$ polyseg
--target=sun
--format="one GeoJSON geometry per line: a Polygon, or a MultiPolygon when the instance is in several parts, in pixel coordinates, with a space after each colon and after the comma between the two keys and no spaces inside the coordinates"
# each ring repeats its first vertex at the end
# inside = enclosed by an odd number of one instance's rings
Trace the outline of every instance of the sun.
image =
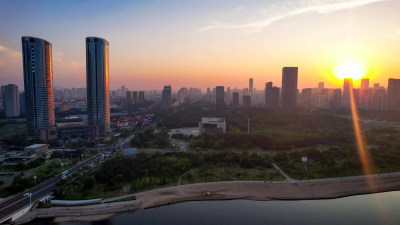
{"type": "Polygon", "coordinates": [[[359,61],[355,59],[346,59],[338,64],[335,71],[335,75],[341,80],[345,78],[351,78],[355,81],[360,79],[364,77],[366,75],[366,71],[365,67],[362,62],[359,61]]]}

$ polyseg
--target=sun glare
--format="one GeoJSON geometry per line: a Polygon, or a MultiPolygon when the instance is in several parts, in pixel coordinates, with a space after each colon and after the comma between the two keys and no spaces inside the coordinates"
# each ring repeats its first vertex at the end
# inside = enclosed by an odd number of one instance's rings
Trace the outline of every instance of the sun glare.
{"type": "Polygon", "coordinates": [[[365,76],[366,72],[365,66],[359,61],[352,59],[348,59],[339,63],[337,67],[336,66],[335,74],[341,81],[345,78],[353,78],[354,81],[358,80],[365,76]]]}

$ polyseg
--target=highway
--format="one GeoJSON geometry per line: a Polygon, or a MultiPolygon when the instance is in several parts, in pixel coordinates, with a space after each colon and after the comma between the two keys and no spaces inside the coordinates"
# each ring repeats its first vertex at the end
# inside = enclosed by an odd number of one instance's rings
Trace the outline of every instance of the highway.
{"type": "MultiPolygon", "coordinates": [[[[12,198],[6,199],[0,202],[0,221],[8,217],[14,213],[28,206],[38,200],[48,195],[56,189],[57,187],[56,183],[62,179],[64,175],[60,174],[20,194],[16,195],[12,198]],[[31,192],[32,196],[29,196],[31,192]]],[[[118,150],[129,145],[130,141],[134,135],[130,136],[110,146],[104,146],[99,149],[99,153],[86,160],[81,162],[67,170],[63,171],[63,173],[68,172],[68,176],[78,171],[83,167],[87,165],[90,166],[96,164],[101,163],[101,159],[108,153],[105,152],[110,152],[114,150],[118,150]]],[[[108,154],[110,158],[113,154],[108,154]]]]}

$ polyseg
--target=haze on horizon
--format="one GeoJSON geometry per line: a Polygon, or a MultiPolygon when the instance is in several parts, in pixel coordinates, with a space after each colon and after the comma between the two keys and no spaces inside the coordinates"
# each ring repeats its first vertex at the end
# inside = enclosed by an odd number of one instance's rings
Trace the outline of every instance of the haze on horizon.
{"type": "Polygon", "coordinates": [[[334,72],[340,62],[349,58],[361,61],[372,83],[377,82],[385,86],[389,77],[400,78],[400,60],[398,56],[400,49],[400,1],[396,0],[267,0],[261,1],[229,0],[213,1],[209,0],[179,1],[119,1],[110,3],[109,1],[10,1],[0,0],[0,70],[1,84],[14,83],[23,88],[21,36],[35,36],[49,41],[53,46],[53,58],[54,86],[73,87],[86,87],[85,48],[85,36],[96,36],[104,38],[110,42],[110,81],[111,89],[115,89],[123,85],[131,89],[161,89],[163,85],[171,84],[175,90],[181,86],[205,88],[220,85],[242,88],[247,86],[249,77],[254,78],[254,88],[263,89],[266,82],[273,81],[275,85],[281,86],[281,71],[284,66],[299,66],[299,88],[315,87],[319,81],[325,82],[325,87],[340,87],[341,83],[334,72]]]}

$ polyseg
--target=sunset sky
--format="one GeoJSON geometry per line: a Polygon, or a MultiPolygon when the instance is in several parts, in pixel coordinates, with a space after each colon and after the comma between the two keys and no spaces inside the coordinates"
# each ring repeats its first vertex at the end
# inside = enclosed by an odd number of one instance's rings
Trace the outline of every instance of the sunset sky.
{"type": "Polygon", "coordinates": [[[86,86],[85,51],[85,36],[96,36],[104,38],[110,42],[110,85],[112,90],[124,85],[133,90],[161,89],[163,85],[171,84],[175,90],[183,86],[205,88],[220,85],[242,88],[248,86],[248,77],[253,77],[255,89],[263,89],[266,82],[271,81],[280,87],[281,83],[281,71],[283,66],[299,66],[299,88],[316,87],[319,81],[325,82],[325,87],[340,87],[341,83],[335,74],[339,65],[347,60],[356,61],[364,67],[371,83],[378,82],[385,86],[389,77],[400,78],[400,0],[265,0],[261,1],[237,0],[125,1],[0,1],[0,84],[15,83],[22,89],[23,83],[21,45],[21,36],[33,36],[45,39],[53,44],[54,85],[58,87],[82,87],[86,86]]]}

